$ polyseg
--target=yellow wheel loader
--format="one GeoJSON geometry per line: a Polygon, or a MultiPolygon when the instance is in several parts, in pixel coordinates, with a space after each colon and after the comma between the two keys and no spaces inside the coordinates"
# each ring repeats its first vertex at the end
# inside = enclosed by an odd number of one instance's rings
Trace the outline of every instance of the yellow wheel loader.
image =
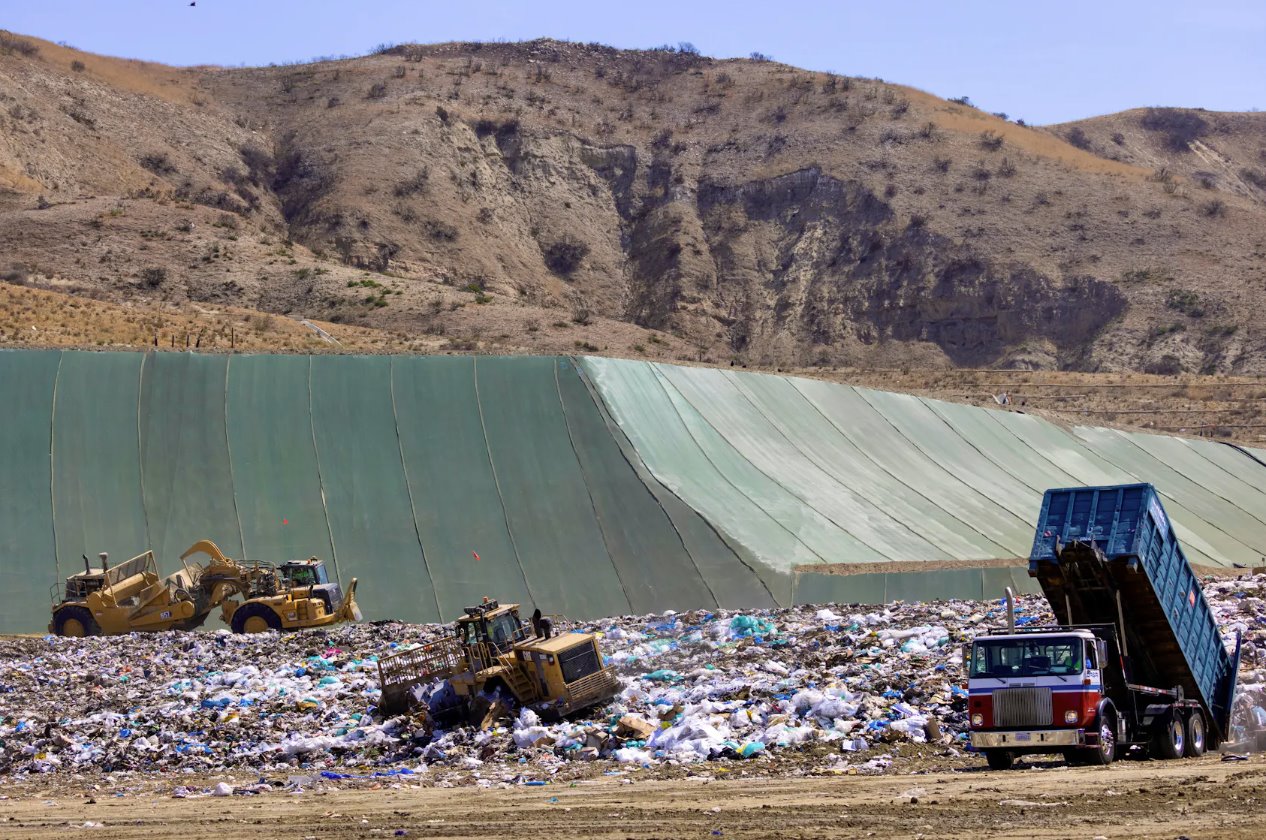
{"type": "Polygon", "coordinates": [[[345,595],[338,583],[330,580],[324,562],[316,558],[289,561],[278,566],[258,563],[248,567],[230,559],[211,540],[202,540],[190,547],[180,558],[197,582],[196,590],[207,611],[219,606],[223,620],[236,634],[323,627],[346,621],[359,621],[363,617],[355,599],[357,580],[353,577],[345,595]],[[187,564],[188,558],[202,553],[211,559],[205,567],[187,564]],[[239,594],[244,600],[239,603],[236,598],[239,594]]]}
{"type": "Polygon", "coordinates": [[[386,715],[406,713],[423,704],[424,688],[437,680],[445,680],[445,699],[429,702],[427,711],[437,717],[457,711],[470,714],[476,700],[500,692],[549,721],[610,701],[619,691],[620,683],[613,670],[605,666],[596,634],[577,632],[551,634],[550,621],[535,613],[530,624],[520,620],[518,604],[500,605],[485,598],[482,604],[465,608],[450,637],[378,660],[381,695],[379,709],[386,715]]]}
{"type": "Polygon", "coordinates": [[[107,567],[108,555],[100,554],[101,567],[95,569],[84,556],[85,570],[66,578],[64,593],[58,602],[55,587],[53,593],[54,604],[48,632],[63,636],[119,635],[135,631],[159,631],[173,629],[194,629],[205,619],[189,589],[190,581],[186,575],[178,573],[165,579],[159,577],[152,551],[111,567],[107,567]]]}

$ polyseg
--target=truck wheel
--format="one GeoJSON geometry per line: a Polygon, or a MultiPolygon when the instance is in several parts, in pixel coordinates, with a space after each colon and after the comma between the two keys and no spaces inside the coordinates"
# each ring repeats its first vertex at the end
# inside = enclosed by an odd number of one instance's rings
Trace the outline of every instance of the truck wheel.
{"type": "Polygon", "coordinates": [[[991,749],[984,752],[989,768],[993,770],[1008,770],[1012,768],[1015,760],[1015,755],[1009,750],[991,749]]]}
{"type": "Polygon", "coordinates": [[[1177,759],[1183,756],[1186,742],[1184,725],[1181,716],[1172,710],[1159,721],[1153,738],[1152,751],[1154,757],[1165,760],[1177,759]]]}
{"type": "Polygon", "coordinates": [[[72,605],[61,608],[56,614],[54,620],[55,635],[67,637],[83,637],[100,635],[100,628],[89,610],[85,607],[77,605],[72,605]]]}
{"type": "Polygon", "coordinates": [[[1098,721],[1099,746],[1084,750],[1083,756],[1087,764],[1099,766],[1105,766],[1111,764],[1116,758],[1116,738],[1115,721],[1111,714],[1102,714],[1098,721]]]}
{"type": "Polygon", "coordinates": [[[231,628],[234,633],[256,633],[282,629],[281,622],[275,612],[267,607],[256,603],[247,603],[234,611],[231,622],[231,628]]]}
{"type": "Polygon", "coordinates": [[[1202,713],[1198,710],[1194,710],[1187,719],[1186,728],[1186,740],[1184,753],[1186,757],[1200,757],[1206,752],[1206,741],[1205,726],[1202,713]]]}

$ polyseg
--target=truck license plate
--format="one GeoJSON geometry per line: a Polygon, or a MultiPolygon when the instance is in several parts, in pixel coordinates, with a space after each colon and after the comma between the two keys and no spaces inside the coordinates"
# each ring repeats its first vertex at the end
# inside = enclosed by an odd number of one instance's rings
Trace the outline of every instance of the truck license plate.
{"type": "Polygon", "coordinates": [[[1015,740],[1019,742],[1027,742],[1032,740],[1032,734],[1027,732],[1020,732],[1015,734],[1015,740]]]}

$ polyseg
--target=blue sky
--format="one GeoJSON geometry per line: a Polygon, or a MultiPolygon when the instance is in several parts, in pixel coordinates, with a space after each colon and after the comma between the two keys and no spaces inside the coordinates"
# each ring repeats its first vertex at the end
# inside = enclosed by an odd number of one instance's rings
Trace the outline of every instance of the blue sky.
{"type": "Polygon", "coordinates": [[[798,66],[909,84],[945,97],[968,96],[980,107],[1037,123],[1052,123],[1146,105],[1198,106],[1216,110],[1266,109],[1266,0],[1043,2],[896,0],[865,2],[633,0],[621,3],[481,0],[475,2],[286,0],[198,0],[195,8],[185,0],[2,0],[0,27],[69,44],[93,52],[179,64],[255,65],[306,59],[319,55],[362,54],[380,42],[523,39],[545,36],[637,48],[687,41],[709,56],[732,57],[759,51],[798,66]]]}

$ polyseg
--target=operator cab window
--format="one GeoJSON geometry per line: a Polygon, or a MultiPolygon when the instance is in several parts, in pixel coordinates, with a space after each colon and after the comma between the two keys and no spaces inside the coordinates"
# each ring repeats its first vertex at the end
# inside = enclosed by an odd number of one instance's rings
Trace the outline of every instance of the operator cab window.
{"type": "Polygon", "coordinates": [[[301,566],[290,568],[288,576],[290,583],[294,586],[300,587],[313,585],[316,580],[311,567],[301,566]]]}
{"type": "Polygon", "coordinates": [[[1097,670],[1095,647],[1093,641],[1087,641],[1085,645],[1085,664],[1087,670],[1097,670]]]}

